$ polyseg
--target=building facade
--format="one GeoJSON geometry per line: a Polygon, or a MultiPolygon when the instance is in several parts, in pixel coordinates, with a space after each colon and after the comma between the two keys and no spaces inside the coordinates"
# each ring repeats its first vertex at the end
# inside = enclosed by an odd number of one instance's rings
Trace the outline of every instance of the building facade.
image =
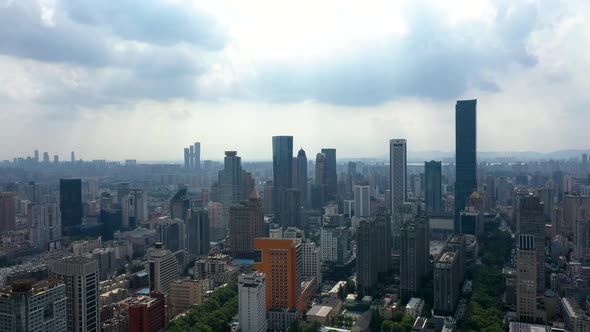
{"type": "Polygon", "coordinates": [[[455,202],[455,231],[458,231],[458,226],[460,213],[465,207],[467,199],[474,191],[477,191],[477,157],[476,110],[477,100],[459,100],[456,104],[455,113],[456,165],[455,202]]]}
{"type": "Polygon", "coordinates": [[[266,279],[264,274],[254,272],[249,274],[243,274],[239,276],[238,285],[238,313],[240,328],[241,331],[246,332],[267,332],[268,324],[266,316],[266,279]]]}

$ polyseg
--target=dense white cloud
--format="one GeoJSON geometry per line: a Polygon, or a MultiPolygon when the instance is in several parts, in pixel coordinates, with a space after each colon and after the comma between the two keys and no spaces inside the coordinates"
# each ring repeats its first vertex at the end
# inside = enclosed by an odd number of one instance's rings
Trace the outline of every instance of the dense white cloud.
{"type": "Polygon", "coordinates": [[[590,114],[587,110],[590,62],[583,50],[590,43],[589,6],[585,1],[367,1],[313,1],[281,2],[260,0],[244,1],[142,1],[6,0],[0,3],[0,120],[4,126],[0,138],[14,143],[2,148],[0,158],[9,158],[37,148],[63,154],[76,149],[86,158],[180,159],[183,146],[197,139],[203,142],[204,158],[221,159],[223,150],[237,149],[245,159],[270,159],[270,136],[274,134],[295,134],[295,144],[307,148],[309,156],[324,146],[336,147],[342,157],[384,156],[388,137],[406,137],[414,150],[454,150],[454,100],[462,98],[479,98],[479,149],[484,150],[533,150],[546,151],[568,148],[585,148],[590,135],[586,129],[590,114]]]}

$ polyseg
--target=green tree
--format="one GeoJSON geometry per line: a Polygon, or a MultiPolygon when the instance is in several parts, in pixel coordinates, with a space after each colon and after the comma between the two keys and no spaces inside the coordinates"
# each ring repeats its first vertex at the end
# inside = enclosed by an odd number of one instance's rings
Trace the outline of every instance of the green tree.
{"type": "Polygon", "coordinates": [[[125,266],[122,266],[117,269],[116,276],[118,276],[122,275],[126,273],[126,269],[125,266]]]}

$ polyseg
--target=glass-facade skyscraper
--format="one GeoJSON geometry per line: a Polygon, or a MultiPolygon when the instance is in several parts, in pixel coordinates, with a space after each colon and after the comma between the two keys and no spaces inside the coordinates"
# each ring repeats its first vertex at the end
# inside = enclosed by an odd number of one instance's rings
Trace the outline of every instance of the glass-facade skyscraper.
{"type": "Polygon", "coordinates": [[[337,193],[337,181],[336,158],[336,149],[332,148],[324,148],[320,150],[325,156],[325,175],[324,173],[325,180],[327,199],[330,200],[335,200],[337,193]]]}
{"type": "Polygon", "coordinates": [[[425,162],[425,200],[426,212],[442,212],[442,197],[441,189],[442,191],[441,174],[441,162],[433,161],[425,162]]]}
{"type": "Polygon", "coordinates": [[[283,225],[281,210],[283,204],[284,194],[286,190],[293,187],[292,181],[293,175],[293,136],[272,136],[273,154],[273,207],[272,209],[278,224],[283,225]]]}
{"type": "Polygon", "coordinates": [[[82,204],[82,188],[81,179],[60,179],[60,208],[62,220],[62,230],[65,235],[72,235],[72,232],[75,232],[75,228],[80,226],[82,222],[83,209],[82,204]]]}
{"type": "Polygon", "coordinates": [[[460,211],[464,210],[467,199],[473,192],[477,190],[476,163],[476,143],[477,139],[476,130],[476,108],[477,100],[459,100],[456,104],[456,173],[455,196],[455,231],[459,230],[458,223],[459,225],[460,211]]]}

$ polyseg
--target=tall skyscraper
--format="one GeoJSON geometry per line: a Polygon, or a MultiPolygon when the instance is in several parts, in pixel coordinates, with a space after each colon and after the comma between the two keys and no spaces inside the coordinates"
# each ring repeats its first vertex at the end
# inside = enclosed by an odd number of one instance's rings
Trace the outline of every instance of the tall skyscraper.
{"type": "Polygon", "coordinates": [[[254,272],[249,274],[243,274],[239,276],[238,293],[238,311],[240,326],[240,330],[244,332],[267,332],[268,323],[266,317],[266,279],[264,274],[254,272]]]}
{"type": "Polygon", "coordinates": [[[194,147],[195,146],[191,145],[189,147],[189,167],[190,169],[194,169],[194,147]]]}
{"type": "Polygon", "coordinates": [[[194,166],[196,170],[200,170],[201,166],[201,146],[200,142],[195,142],[194,145],[194,166]]]}
{"type": "Polygon", "coordinates": [[[209,218],[208,211],[202,205],[202,201],[194,201],[196,202],[191,202],[190,217],[187,222],[186,230],[187,234],[187,246],[189,254],[199,256],[204,255],[208,255],[210,246],[209,225],[209,218]]]}
{"type": "Polygon", "coordinates": [[[156,232],[158,239],[164,246],[166,248],[173,252],[184,249],[185,247],[185,225],[183,221],[179,219],[166,219],[168,220],[159,221],[156,225],[156,232]]]}
{"type": "Polygon", "coordinates": [[[178,261],[174,255],[170,250],[163,248],[162,243],[156,243],[154,247],[147,250],[147,261],[146,266],[149,276],[149,283],[150,291],[156,291],[168,294],[170,289],[171,284],[175,279],[179,277],[179,272],[178,261]]]}
{"type": "Polygon", "coordinates": [[[347,193],[352,193],[353,191],[356,179],[356,168],[357,164],[354,162],[348,162],[347,166],[346,185],[346,189],[347,193]]]}
{"type": "Polygon", "coordinates": [[[370,217],[371,213],[370,208],[370,185],[354,185],[354,216],[363,218],[364,217],[370,217]]]}
{"type": "Polygon", "coordinates": [[[190,167],[190,152],[189,148],[184,148],[184,167],[185,169],[189,169],[190,167]]]}
{"type": "Polygon", "coordinates": [[[38,150],[34,150],[34,160],[35,162],[39,162],[39,152],[38,150]]]}
{"type": "Polygon", "coordinates": [[[404,223],[401,229],[401,250],[400,257],[401,261],[400,268],[400,289],[402,298],[406,300],[416,295],[422,286],[422,281],[429,269],[429,238],[430,234],[428,217],[424,216],[416,216],[415,218],[404,223]]]}
{"type": "Polygon", "coordinates": [[[320,150],[325,156],[325,174],[324,174],[326,189],[326,200],[335,200],[337,193],[337,176],[336,149],[332,148],[324,148],[320,150]]]}
{"type": "Polygon", "coordinates": [[[50,161],[48,152],[43,152],[43,162],[45,163],[49,163],[50,161]]]}
{"type": "Polygon", "coordinates": [[[283,204],[281,211],[282,215],[282,225],[289,227],[302,227],[301,221],[302,213],[302,206],[300,196],[300,190],[293,188],[285,190],[282,200],[283,204]]]}
{"type": "Polygon", "coordinates": [[[541,297],[545,290],[545,228],[544,205],[537,197],[531,194],[517,195],[517,218],[516,233],[534,237],[534,248],[537,254],[536,259],[537,265],[536,269],[537,277],[537,292],[541,297]]]}
{"type": "Polygon", "coordinates": [[[458,231],[460,212],[465,209],[467,198],[475,191],[477,191],[477,156],[476,111],[477,100],[459,100],[456,104],[456,127],[455,125],[456,132],[455,136],[456,140],[456,172],[455,195],[455,231],[458,231]]]}
{"type": "Polygon", "coordinates": [[[293,136],[272,136],[273,154],[273,212],[277,223],[284,226],[282,212],[284,193],[287,189],[293,188],[292,180],[293,152],[293,136]]]}
{"type": "Polygon", "coordinates": [[[16,209],[15,192],[0,192],[0,232],[5,232],[15,230],[16,226],[16,209]]]}
{"type": "Polygon", "coordinates": [[[297,175],[296,179],[297,179],[296,183],[297,189],[300,191],[301,205],[307,208],[309,199],[308,196],[308,187],[307,183],[308,177],[307,179],[308,174],[307,165],[307,158],[304,150],[300,149],[297,155],[297,175]]]}
{"type": "Polygon", "coordinates": [[[62,232],[66,235],[74,234],[77,227],[79,227],[82,223],[82,190],[81,179],[60,179],[60,208],[62,220],[62,232]]]}
{"type": "Polygon", "coordinates": [[[48,332],[67,331],[68,326],[67,305],[67,301],[65,287],[64,283],[54,280],[48,280],[33,284],[31,280],[20,280],[13,282],[10,286],[0,289],[0,315],[2,318],[0,321],[0,331],[39,331],[48,332]]]}
{"type": "Polygon", "coordinates": [[[425,162],[425,204],[427,213],[436,212],[442,212],[442,193],[441,170],[441,162],[431,161],[429,162],[425,162]]]}
{"type": "Polygon", "coordinates": [[[538,316],[537,309],[538,284],[537,258],[536,241],[534,235],[522,234],[518,234],[517,237],[516,263],[517,269],[517,283],[516,287],[517,303],[517,315],[519,320],[525,322],[535,322],[538,316]]]}
{"type": "Polygon", "coordinates": [[[67,330],[77,332],[96,332],[100,331],[99,302],[99,278],[98,263],[94,259],[74,256],[75,257],[68,257],[49,262],[48,267],[49,267],[50,277],[63,281],[65,287],[67,300],[67,330]]]}
{"type": "Polygon", "coordinates": [[[326,168],[326,155],[322,153],[318,153],[316,156],[315,167],[315,185],[321,187],[322,191],[323,199],[327,201],[326,168]]]}
{"type": "Polygon", "coordinates": [[[75,155],[74,151],[71,151],[71,162],[74,163],[75,161],[75,155]]]}
{"type": "Polygon", "coordinates": [[[240,195],[242,183],[242,173],[241,158],[238,156],[236,151],[225,151],[224,168],[219,171],[218,179],[220,202],[223,203],[225,224],[227,226],[229,215],[229,211],[230,207],[240,202],[240,195]]]}
{"type": "Polygon", "coordinates": [[[391,206],[389,207],[392,218],[392,229],[395,249],[399,249],[399,240],[400,236],[399,232],[402,223],[401,216],[401,210],[402,206],[406,200],[407,194],[407,141],[404,139],[391,139],[389,143],[390,153],[390,186],[391,206]]]}
{"type": "Polygon", "coordinates": [[[361,220],[357,230],[357,286],[365,292],[368,292],[377,282],[379,274],[388,273],[391,269],[392,262],[391,249],[392,244],[391,233],[391,224],[389,214],[378,214],[376,218],[370,218],[361,220]]]}
{"type": "Polygon", "coordinates": [[[575,222],[574,233],[574,257],[579,261],[583,261],[587,262],[590,261],[590,218],[585,220],[579,220],[575,222]]]}
{"type": "Polygon", "coordinates": [[[254,239],[264,236],[264,211],[262,202],[256,191],[253,191],[253,195],[247,200],[231,207],[229,211],[230,215],[229,219],[230,233],[230,248],[232,252],[232,256],[238,258],[253,258],[254,254],[254,239]]]}

